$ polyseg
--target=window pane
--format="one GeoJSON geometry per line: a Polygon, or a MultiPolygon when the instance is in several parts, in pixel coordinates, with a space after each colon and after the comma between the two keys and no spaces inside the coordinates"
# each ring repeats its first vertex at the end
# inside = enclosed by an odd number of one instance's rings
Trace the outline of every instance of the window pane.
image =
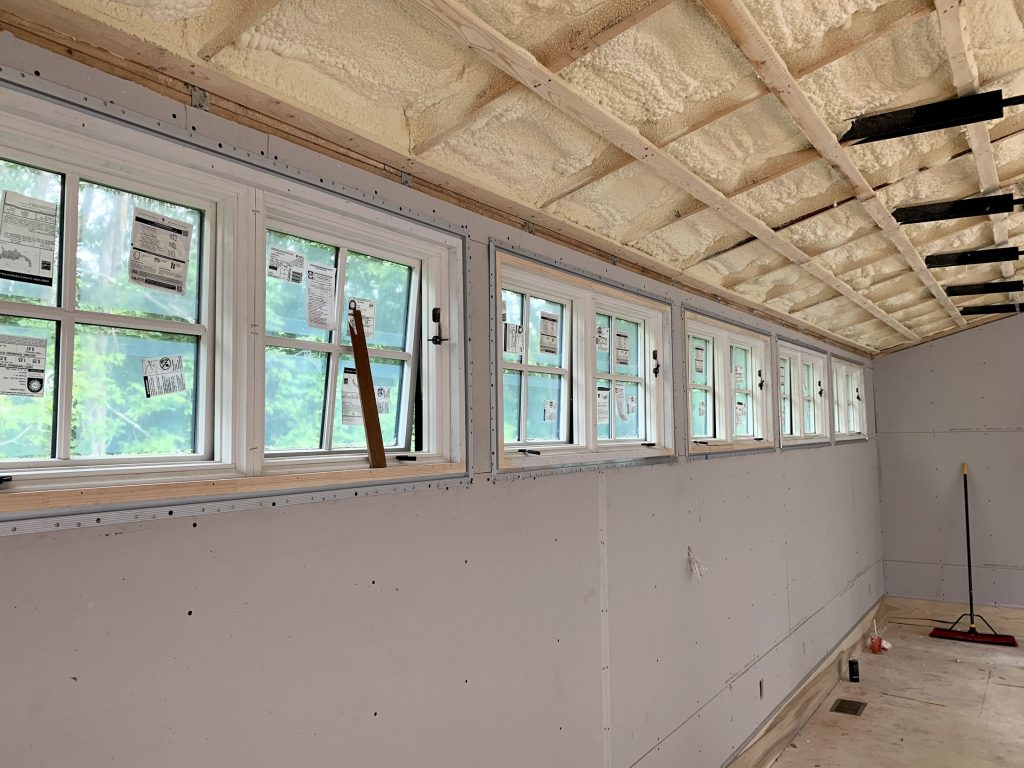
{"type": "Polygon", "coordinates": [[[510,351],[505,351],[517,349],[517,345],[523,345],[519,348],[525,348],[525,336],[520,333],[518,339],[506,338],[507,331],[503,325],[507,324],[513,326],[523,326],[523,304],[524,298],[523,294],[508,290],[502,290],[502,325],[500,329],[503,354],[503,359],[508,362],[522,363],[523,355],[510,351]]]}
{"type": "Polygon", "coordinates": [[[326,353],[267,346],[266,351],[265,400],[265,443],[267,451],[315,450],[320,448],[323,418],[328,359],[326,353]]]}
{"type": "Polygon", "coordinates": [[[195,379],[198,345],[198,338],[190,336],[85,325],[75,325],[71,454],[76,457],[129,456],[186,454],[195,453],[195,379]],[[143,359],[182,356],[185,391],[147,398],[143,377],[143,359]]]}
{"type": "Polygon", "coordinates": [[[751,389],[750,367],[750,353],[748,349],[742,347],[734,346],[731,349],[732,365],[733,385],[735,389],[743,390],[747,390],[751,389]]]}
{"type": "Polygon", "coordinates": [[[596,383],[596,411],[595,416],[597,439],[602,440],[611,439],[610,428],[611,411],[613,407],[613,395],[611,389],[611,382],[606,379],[598,379],[596,383]]]}
{"type": "Polygon", "coordinates": [[[199,303],[200,246],[202,238],[202,215],[200,211],[86,182],[80,182],[77,266],[78,308],[91,311],[197,322],[199,303]],[[181,295],[129,281],[129,260],[133,214],[136,207],[191,224],[193,229],[185,293],[181,295]]]}
{"type": "Polygon", "coordinates": [[[691,417],[690,423],[692,438],[703,438],[714,437],[714,423],[713,404],[709,391],[700,389],[690,389],[691,417]]]}
{"type": "Polygon", "coordinates": [[[615,415],[615,439],[639,439],[643,437],[641,433],[641,413],[643,405],[641,401],[639,384],[635,382],[616,382],[613,388],[613,408],[615,415]]]}
{"type": "Polygon", "coordinates": [[[596,339],[595,337],[597,373],[610,373],[610,362],[614,341],[612,338],[610,324],[610,316],[598,313],[596,316],[596,339]]]}
{"type": "Polygon", "coordinates": [[[839,374],[838,370],[833,370],[833,395],[834,423],[835,431],[842,434],[844,431],[842,423],[842,406],[841,401],[843,393],[839,386],[839,374]]]}
{"type": "Polygon", "coordinates": [[[690,335],[689,342],[689,357],[690,383],[696,385],[707,385],[712,381],[713,371],[712,344],[712,340],[690,335]]]}
{"type": "Polygon", "coordinates": [[[563,407],[562,395],[563,385],[563,376],[537,373],[527,373],[526,441],[556,441],[566,439],[561,428],[563,407]]]}
{"type": "Polygon", "coordinates": [[[802,391],[804,396],[808,396],[816,395],[814,372],[814,368],[812,363],[803,363],[802,366],[803,376],[802,391]]]}
{"type": "Polygon", "coordinates": [[[804,434],[817,434],[815,405],[813,399],[805,399],[803,402],[803,428],[804,434]]]}
{"type": "Polygon", "coordinates": [[[565,308],[562,304],[531,296],[530,303],[528,361],[529,365],[563,367],[563,343],[565,315],[565,308]]]}
{"type": "Polygon", "coordinates": [[[0,460],[49,458],[52,454],[54,411],[55,358],[57,342],[56,323],[40,320],[0,315],[0,334],[44,339],[47,343],[46,368],[42,397],[0,394],[0,460]]]}
{"type": "Polygon", "coordinates": [[[522,384],[522,373],[515,370],[505,370],[503,376],[503,416],[504,442],[509,443],[521,442],[520,427],[522,384]]]}
{"type": "MultiPolygon", "coordinates": [[[[309,327],[306,321],[306,289],[303,275],[303,282],[295,283],[290,280],[267,277],[266,282],[266,311],[265,326],[267,335],[317,341],[329,341],[329,331],[309,327]]],[[[269,265],[271,248],[278,248],[303,256],[305,261],[328,266],[335,266],[338,252],[335,246],[325,244],[269,230],[266,236],[266,257],[269,265]]]]}
{"type": "MultiPolygon", "coordinates": [[[[411,290],[412,267],[350,251],[347,256],[345,272],[344,311],[338,314],[343,318],[347,318],[347,308],[351,299],[368,299],[375,302],[375,324],[373,334],[367,338],[367,345],[371,347],[404,350],[406,346],[406,336],[411,290]]],[[[346,320],[343,324],[344,343],[349,343],[348,324],[346,320]]]]}
{"type": "Polygon", "coordinates": [[[639,331],[640,327],[638,323],[620,319],[616,319],[613,343],[615,350],[615,372],[622,375],[639,376],[639,360],[640,352],[639,331]]]}
{"type": "Polygon", "coordinates": [[[736,393],[734,428],[733,434],[738,437],[749,437],[753,436],[752,425],[752,396],[748,393],[736,393]]]}
{"type": "MultiPolygon", "coordinates": [[[[0,191],[9,190],[27,197],[57,204],[58,236],[62,223],[62,193],[63,179],[61,175],[29,167],[0,159],[0,191]]],[[[0,300],[21,301],[33,304],[55,305],[59,280],[60,250],[60,236],[55,238],[52,275],[53,285],[38,285],[20,281],[0,278],[0,300]]],[[[25,266],[20,257],[12,264],[5,264],[8,259],[3,256],[3,249],[0,245],[0,269],[17,269],[25,266]]]]}
{"type": "MultiPolygon", "coordinates": [[[[404,368],[404,362],[371,357],[370,360],[375,396],[379,403],[387,405],[387,412],[378,412],[383,442],[386,448],[399,446],[399,436],[400,410],[402,406],[402,387],[404,368]],[[383,387],[386,391],[378,392],[383,387]]],[[[333,432],[331,444],[334,449],[366,448],[365,430],[363,424],[347,425],[343,423],[342,412],[342,373],[346,367],[355,368],[353,357],[342,356],[339,362],[339,374],[336,387],[333,432]]]]}
{"type": "Polygon", "coordinates": [[[780,414],[781,420],[782,434],[788,436],[793,435],[792,390],[791,367],[791,358],[784,356],[780,356],[780,376],[781,410],[780,414]]]}

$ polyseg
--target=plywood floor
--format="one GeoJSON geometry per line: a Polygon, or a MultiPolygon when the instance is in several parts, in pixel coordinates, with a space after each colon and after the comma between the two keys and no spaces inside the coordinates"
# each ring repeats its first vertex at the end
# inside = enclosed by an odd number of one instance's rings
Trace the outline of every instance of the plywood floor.
{"type": "MultiPolygon", "coordinates": [[[[889,599],[885,635],[895,648],[880,657],[867,653],[860,654],[861,684],[841,681],[774,765],[778,768],[975,768],[1024,766],[1024,648],[1005,648],[931,639],[926,635],[933,625],[922,619],[958,616],[961,606],[945,603],[889,599]],[[838,696],[868,702],[860,718],[828,711],[838,696]]],[[[1003,633],[1012,633],[1024,644],[1024,610],[985,608],[979,610],[1003,633]]]]}

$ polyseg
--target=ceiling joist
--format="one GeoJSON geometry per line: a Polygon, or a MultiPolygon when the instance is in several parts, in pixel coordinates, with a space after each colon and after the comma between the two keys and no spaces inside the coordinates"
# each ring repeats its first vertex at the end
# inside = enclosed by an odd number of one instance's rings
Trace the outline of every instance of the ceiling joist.
{"type": "Polygon", "coordinates": [[[920,340],[915,333],[844,283],[828,270],[811,261],[810,256],[776,233],[765,223],[736,204],[667,152],[641,136],[637,130],[603,108],[592,103],[575,89],[537,61],[534,56],[505,37],[459,3],[449,0],[414,0],[415,4],[427,11],[463,38],[470,47],[495,66],[509,74],[571,118],[646,165],[688,194],[702,201],[718,214],[757,238],[835,290],[909,339],[920,340]]]}
{"type": "Polygon", "coordinates": [[[810,142],[842,177],[846,179],[866,211],[906,260],[910,267],[953,319],[962,326],[967,325],[957,309],[928,270],[922,257],[888,210],[875,195],[875,191],[802,90],[781,57],[761,30],[747,8],[738,0],[702,0],[703,4],[749,60],[772,93],[779,99],[810,142]]]}

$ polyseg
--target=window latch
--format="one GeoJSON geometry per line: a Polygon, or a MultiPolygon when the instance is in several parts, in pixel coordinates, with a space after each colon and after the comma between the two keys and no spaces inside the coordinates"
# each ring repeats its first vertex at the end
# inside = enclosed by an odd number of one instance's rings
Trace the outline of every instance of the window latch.
{"type": "Polygon", "coordinates": [[[640,444],[643,447],[655,447],[657,443],[651,442],[644,442],[640,444]]]}
{"type": "Polygon", "coordinates": [[[540,456],[540,450],[531,449],[527,449],[519,449],[518,452],[525,455],[535,455],[540,456]]]}
{"type": "Polygon", "coordinates": [[[437,326],[437,333],[428,339],[430,343],[436,346],[440,345],[441,343],[450,340],[446,338],[441,337],[442,330],[441,325],[441,311],[440,307],[434,307],[432,310],[432,320],[437,326]]]}
{"type": "Polygon", "coordinates": [[[856,399],[858,402],[862,402],[862,399],[859,390],[859,388],[856,388],[855,391],[856,395],[856,399]]]}
{"type": "Polygon", "coordinates": [[[760,368],[757,373],[759,379],[758,386],[759,390],[763,390],[765,382],[763,377],[763,373],[760,368]]]}
{"type": "Polygon", "coordinates": [[[824,391],[822,381],[819,380],[818,383],[818,395],[819,397],[823,397],[824,391]]]}
{"type": "Polygon", "coordinates": [[[699,445],[705,445],[705,446],[709,445],[709,441],[694,440],[693,443],[699,445]]]}
{"type": "Polygon", "coordinates": [[[9,475],[4,476],[0,476],[0,486],[13,481],[13,477],[9,475]]]}
{"type": "Polygon", "coordinates": [[[655,365],[652,372],[655,377],[658,377],[660,372],[661,368],[660,362],[658,362],[658,353],[656,349],[652,351],[652,357],[655,363],[655,365]]]}
{"type": "Polygon", "coordinates": [[[411,461],[413,462],[417,461],[417,457],[413,455],[396,455],[395,458],[398,461],[402,461],[407,462],[411,461]]]}

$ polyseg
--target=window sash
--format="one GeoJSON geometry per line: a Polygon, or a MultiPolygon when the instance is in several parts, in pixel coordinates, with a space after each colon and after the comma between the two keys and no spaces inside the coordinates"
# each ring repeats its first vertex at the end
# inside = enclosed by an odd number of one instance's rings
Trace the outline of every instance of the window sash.
{"type": "Polygon", "coordinates": [[[208,324],[217,312],[215,283],[217,202],[189,191],[190,185],[178,184],[165,188],[120,176],[115,173],[86,170],[68,162],[41,163],[20,153],[0,147],[0,156],[12,163],[61,175],[63,183],[58,230],[60,258],[53,278],[56,289],[56,305],[0,300],[0,315],[56,322],[56,348],[54,358],[54,420],[50,458],[0,460],[0,469],[31,470],[75,469],[95,466],[149,464],[176,464],[212,460],[214,456],[214,424],[215,344],[208,324]],[[75,388],[74,356],[76,329],[79,325],[190,336],[196,339],[196,364],[193,400],[194,423],[193,452],[176,454],[153,453],[100,456],[72,456],[73,407],[75,388]],[[164,319],[78,309],[78,256],[80,188],[84,180],[94,185],[195,210],[200,214],[200,226],[192,233],[197,243],[197,321],[164,319]]]}
{"type": "MultiPolygon", "coordinates": [[[[783,429],[782,438],[784,443],[820,440],[828,436],[824,430],[826,424],[823,418],[825,403],[823,369],[826,359],[819,354],[798,347],[780,344],[779,360],[789,360],[790,370],[790,392],[792,415],[792,433],[787,433],[783,429]],[[818,395],[819,387],[824,394],[818,395]]],[[[780,381],[780,397],[787,397],[784,393],[780,381]]]]}

